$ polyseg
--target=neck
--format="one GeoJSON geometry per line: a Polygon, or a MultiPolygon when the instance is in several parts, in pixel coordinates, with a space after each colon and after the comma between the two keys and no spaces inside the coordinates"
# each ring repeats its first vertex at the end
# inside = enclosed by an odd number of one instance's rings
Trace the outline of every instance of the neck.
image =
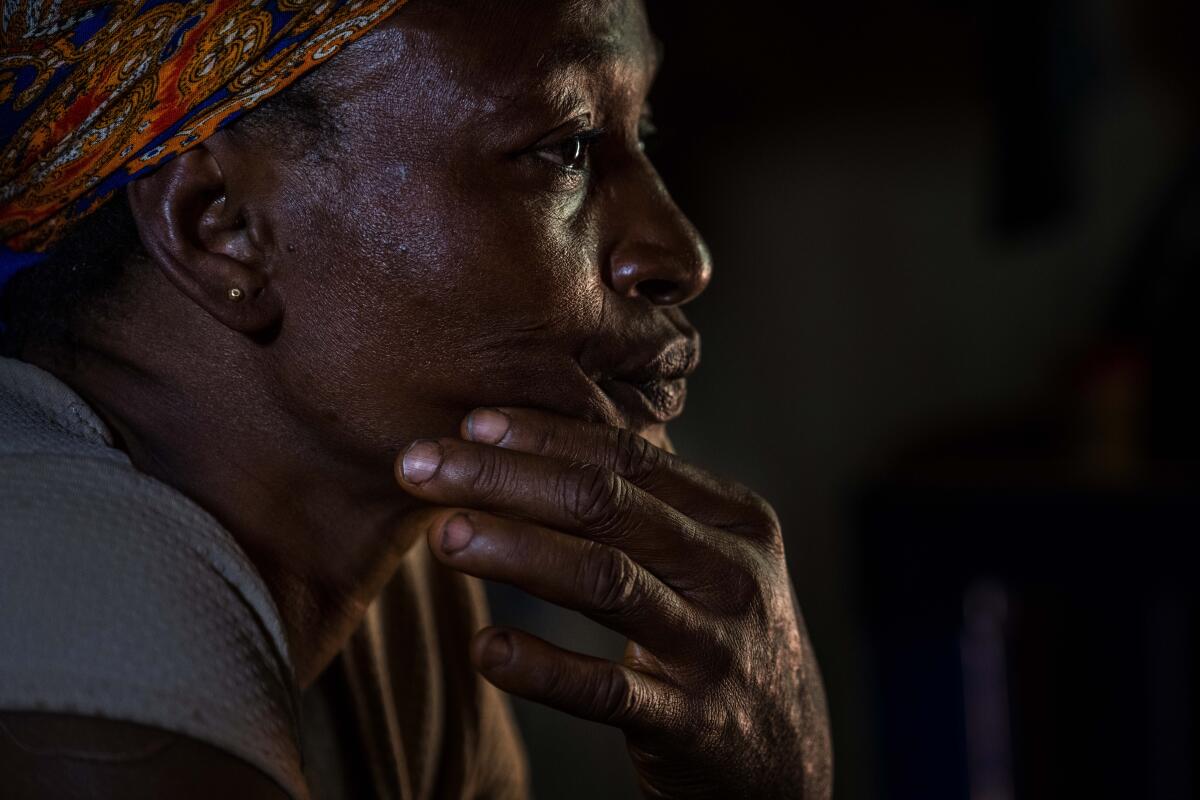
{"type": "MultiPolygon", "coordinates": [[[[28,359],[52,372],[83,396],[106,422],[136,468],[182,492],[215,517],[233,536],[261,574],[281,614],[298,683],[306,687],[337,654],[418,534],[402,521],[414,505],[395,484],[391,464],[384,459],[331,454],[301,422],[281,409],[266,384],[270,371],[253,362],[254,356],[230,350],[218,358],[179,359],[176,348],[162,346],[161,337],[138,336],[127,331],[120,342],[92,343],[78,350],[69,361],[35,357],[28,359]],[[154,347],[130,349],[130,342],[153,341],[154,347]]],[[[156,332],[186,328],[177,323],[153,328],[156,332]]],[[[208,332],[221,337],[223,329],[208,332]]]]}

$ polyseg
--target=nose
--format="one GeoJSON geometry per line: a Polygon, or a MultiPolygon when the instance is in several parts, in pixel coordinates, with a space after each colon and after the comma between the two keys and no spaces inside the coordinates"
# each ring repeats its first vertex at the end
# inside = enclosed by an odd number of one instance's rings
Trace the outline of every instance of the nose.
{"type": "Polygon", "coordinates": [[[610,253],[607,281],[611,289],[619,295],[630,298],[642,297],[657,306],[675,306],[687,303],[702,293],[711,279],[712,267],[710,255],[698,232],[670,197],[660,180],[654,174],[649,192],[644,184],[639,187],[642,202],[631,202],[626,198],[615,204],[626,219],[621,227],[625,235],[610,253]]]}

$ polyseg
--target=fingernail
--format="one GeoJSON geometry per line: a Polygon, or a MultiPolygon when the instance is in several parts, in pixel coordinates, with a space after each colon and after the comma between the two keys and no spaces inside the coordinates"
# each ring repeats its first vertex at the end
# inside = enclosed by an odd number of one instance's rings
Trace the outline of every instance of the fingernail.
{"type": "Polygon", "coordinates": [[[445,525],[442,532],[441,547],[444,553],[454,553],[466,547],[472,538],[474,533],[471,523],[464,514],[456,514],[445,525]]]}
{"type": "Polygon", "coordinates": [[[498,444],[505,436],[510,428],[511,422],[510,418],[501,412],[493,409],[480,409],[473,412],[469,417],[467,423],[467,430],[469,438],[473,441],[490,444],[498,444]]]}
{"type": "Polygon", "coordinates": [[[403,457],[402,468],[402,474],[405,481],[418,485],[427,481],[437,472],[442,460],[442,448],[437,442],[429,440],[418,440],[410,445],[403,457]]]}
{"type": "Polygon", "coordinates": [[[512,653],[512,648],[509,635],[505,633],[499,633],[492,636],[484,648],[481,658],[482,666],[486,669],[492,669],[504,665],[510,660],[512,653]]]}

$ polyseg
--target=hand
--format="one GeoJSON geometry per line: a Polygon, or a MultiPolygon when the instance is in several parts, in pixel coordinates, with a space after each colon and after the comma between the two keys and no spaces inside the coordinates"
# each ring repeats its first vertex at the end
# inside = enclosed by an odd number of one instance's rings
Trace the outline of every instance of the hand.
{"type": "Polygon", "coordinates": [[[480,409],[463,421],[462,438],[415,441],[396,463],[399,482],[411,494],[436,506],[422,514],[432,552],[442,563],[473,576],[512,584],[548,601],[577,610],[630,639],[621,664],[568,652],[520,630],[487,628],[472,641],[472,659],[485,678],[504,690],[578,716],[622,728],[646,796],[660,798],[734,797],[827,798],[831,792],[831,753],[822,685],[786,571],[779,523],[770,505],[749,490],[701,471],[628,431],[525,409],[480,409]]]}

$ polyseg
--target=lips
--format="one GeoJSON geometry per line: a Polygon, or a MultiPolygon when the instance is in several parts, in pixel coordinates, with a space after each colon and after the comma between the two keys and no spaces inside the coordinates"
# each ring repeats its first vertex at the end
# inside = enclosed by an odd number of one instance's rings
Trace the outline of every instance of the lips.
{"type": "Polygon", "coordinates": [[[686,398],[686,379],[680,378],[671,381],[662,380],[635,384],[615,379],[603,381],[599,385],[614,403],[635,426],[639,423],[643,424],[665,423],[679,416],[682,412],[686,398]]]}
{"type": "Polygon", "coordinates": [[[630,358],[630,368],[615,370],[610,376],[598,381],[600,387],[631,424],[638,427],[669,422],[682,414],[687,394],[686,378],[699,364],[699,338],[673,340],[666,346],[652,350],[653,355],[630,358]]]}

